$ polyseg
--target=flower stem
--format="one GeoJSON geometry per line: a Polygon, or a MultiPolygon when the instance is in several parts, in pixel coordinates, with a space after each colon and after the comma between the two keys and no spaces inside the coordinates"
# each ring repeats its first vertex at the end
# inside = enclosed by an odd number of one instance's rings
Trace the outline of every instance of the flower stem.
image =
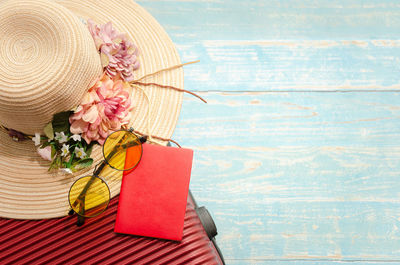
{"type": "Polygon", "coordinates": [[[72,151],[70,159],[67,164],[66,167],[66,168],[70,168],[72,163],[72,161],[74,158],[75,153],[73,152],[72,151]]]}

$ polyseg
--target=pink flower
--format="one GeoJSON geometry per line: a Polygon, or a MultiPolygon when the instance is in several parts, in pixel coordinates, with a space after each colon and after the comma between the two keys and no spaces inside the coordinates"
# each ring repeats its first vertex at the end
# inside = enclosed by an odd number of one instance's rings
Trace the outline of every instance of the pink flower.
{"type": "Polygon", "coordinates": [[[50,161],[52,161],[51,150],[51,146],[47,146],[43,148],[38,148],[37,151],[40,156],[44,159],[50,161]]]}
{"type": "Polygon", "coordinates": [[[103,145],[105,138],[112,132],[121,129],[122,125],[128,124],[131,116],[131,111],[133,108],[133,103],[131,99],[131,86],[122,80],[113,80],[107,75],[104,73],[100,80],[92,87],[89,90],[84,97],[83,101],[69,119],[71,125],[70,128],[71,133],[76,134],[81,134],[88,144],[92,141],[96,141],[100,144],[103,145]]]}
{"type": "Polygon", "coordinates": [[[128,38],[126,34],[118,33],[113,27],[111,21],[103,25],[96,25],[93,20],[89,19],[88,22],[88,28],[96,44],[96,48],[100,51],[102,64],[105,69],[106,74],[112,78],[119,74],[122,79],[128,82],[133,81],[133,71],[139,68],[139,62],[137,61],[138,49],[128,38]]]}

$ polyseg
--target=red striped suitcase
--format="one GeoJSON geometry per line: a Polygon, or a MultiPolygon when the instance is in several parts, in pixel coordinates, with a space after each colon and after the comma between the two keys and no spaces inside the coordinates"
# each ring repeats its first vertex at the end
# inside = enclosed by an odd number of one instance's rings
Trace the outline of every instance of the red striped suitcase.
{"type": "Polygon", "coordinates": [[[223,258],[214,240],[216,229],[213,221],[204,207],[198,208],[190,193],[188,200],[184,224],[183,239],[180,243],[177,242],[118,234],[113,232],[118,202],[118,196],[110,202],[109,208],[101,215],[95,218],[87,218],[84,226],[76,227],[76,216],[69,216],[55,219],[39,220],[13,220],[0,218],[0,264],[224,264],[223,258]]]}

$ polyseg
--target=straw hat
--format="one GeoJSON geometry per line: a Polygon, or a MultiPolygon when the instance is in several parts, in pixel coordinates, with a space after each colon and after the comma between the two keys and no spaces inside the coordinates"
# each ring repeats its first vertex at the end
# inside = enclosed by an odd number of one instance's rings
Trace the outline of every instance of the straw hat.
{"type": "MultiPolygon", "coordinates": [[[[137,4],[130,0],[6,0],[0,2],[0,125],[29,134],[42,131],[45,125],[51,121],[54,114],[73,109],[79,104],[85,92],[102,73],[100,58],[88,29],[82,22],[90,18],[98,24],[104,24],[110,21],[117,30],[127,34],[140,51],[138,58],[141,67],[134,72],[135,78],[181,63],[179,56],[172,42],[166,33],[153,17],[137,4]]],[[[49,163],[40,158],[32,141],[14,142],[5,130],[0,130],[0,217],[22,219],[38,219],[65,216],[69,210],[68,199],[68,191],[71,185],[78,177],[91,174],[92,168],[70,175],[48,172],[49,163]]],[[[177,123],[182,101],[182,93],[169,89],[149,86],[144,88],[151,102],[149,116],[146,115],[149,105],[142,90],[133,90],[134,108],[130,125],[139,131],[146,132],[148,118],[151,134],[166,138],[170,138],[177,123]]],[[[163,72],[148,78],[151,82],[179,87],[183,88],[183,70],[181,68],[163,72]]],[[[113,197],[119,193],[121,173],[108,168],[102,175],[107,181],[113,197]]],[[[96,145],[92,153],[95,163],[102,159],[101,146],[96,145]]]]}

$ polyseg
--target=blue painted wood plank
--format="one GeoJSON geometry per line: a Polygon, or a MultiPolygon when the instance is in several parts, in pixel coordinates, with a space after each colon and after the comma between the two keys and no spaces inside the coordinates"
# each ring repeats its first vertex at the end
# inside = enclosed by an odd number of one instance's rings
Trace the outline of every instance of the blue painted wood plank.
{"type": "Polygon", "coordinates": [[[220,232],[218,240],[227,259],[236,260],[292,260],[373,261],[377,262],[392,261],[400,262],[400,213],[399,182],[400,140],[400,93],[311,93],[204,93],[210,104],[205,105],[190,97],[185,98],[180,120],[174,138],[182,144],[195,150],[195,158],[191,184],[191,188],[200,204],[208,205],[215,218],[220,232]]]}
{"type": "Polygon", "coordinates": [[[228,0],[207,0],[203,1],[181,0],[138,0],[137,2],[148,10],[165,28],[175,42],[199,40],[243,40],[288,39],[388,39],[397,39],[399,35],[400,23],[400,4],[396,1],[366,0],[362,1],[354,0],[341,0],[337,1],[323,0],[318,1],[310,0],[267,0],[250,1],[228,0]]]}
{"type": "Polygon", "coordinates": [[[261,260],[248,260],[243,259],[239,260],[226,260],[226,263],[230,265],[244,265],[248,264],[257,265],[352,265],[356,264],[371,265],[391,265],[398,264],[398,261],[358,261],[356,260],[348,262],[340,261],[318,260],[269,260],[265,259],[261,260]]]}
{"type": "Polygon", "coordinates": [[[400,42],[397,40],[400,32],[400,5],[392,1],[385,2],[377,1],[337,1],[333,3],[329,1],[258,1],[244,2],[232,1],[137,1],[152,13],[166,29],[176,44],[183,61],[201,60],[200,64],[185,69],[186,79],[186,88],[197,91],[275,91],[280,90],[295,91],[328,90],[332,91],[343,90],[387,90],[400,89],[400,42]],[[273,28],[280,34],[274,33],[273,28]],[[301,30],[306,31],[298,35],[301,30]]]}
{"type": "Polygon", "coordinates": [[[223,93],[201,93],[208,101],[207,105],[196,98],[186,95],[174,137],[191,146],[217,146],[221,145],[234,146],[239,143],[245,148],[256,148],[260,146],[277,147],[301,147],[311,148],[323,146],[339,147],[343,146],[351,148],[364,147],[369,147],[373,153],[374,148],[391,147],[399,143],[400,121],[400,92],[387,93],[383,92],[351,92],[341,93],[319,92],[277,93],[273,92],[257,93],[250,92],[232,93],[221,92],[223,93]]]}
{"type": "Polygon", "coordinates": [[[256,42],[240,41],[206,41],[198,43],[177,43],[183,61],[202,60],[199,64],[185,67],[185,87],[190,90],[203,91],[331,91],[400,90],[400,41],[388,41],[380,40],[364,41],[356,40],[330,41],[326,40],[316,41],[260,41],[256,42]]]}
{"type": "Polygon", "coordinates": [[[166,29],[177,46],[183,60],[187,61],[200,59],[202,63],[185,68],[185,89],[203,91],[211,104],[205,106],[192,98],[186,98],[174,138],[184,145],[195,149],[195,159],[191,187],[200,203],[207,205],[214,214],[220,232],[219,241],[229,264],[400,264],[399,225],[400,187],[398,183],[400,151],[399,131],[400,127],[399,60],[400,4],[395,1],[357,0],[322,1],[276,0],[241,1],[139,0],[139,4],[147,8],[166,29]],[[222,93],[205,93],[218,90],[222,93]]]}

